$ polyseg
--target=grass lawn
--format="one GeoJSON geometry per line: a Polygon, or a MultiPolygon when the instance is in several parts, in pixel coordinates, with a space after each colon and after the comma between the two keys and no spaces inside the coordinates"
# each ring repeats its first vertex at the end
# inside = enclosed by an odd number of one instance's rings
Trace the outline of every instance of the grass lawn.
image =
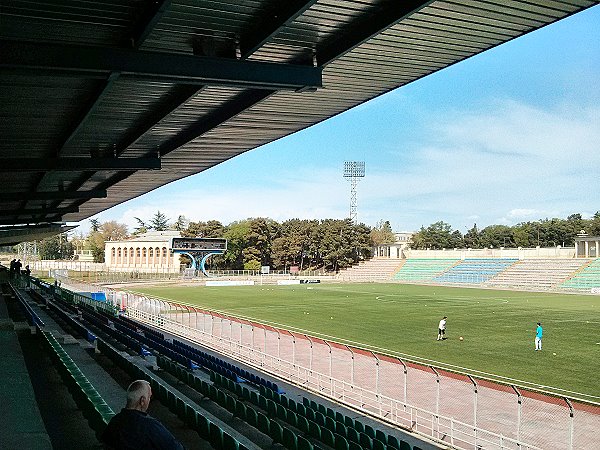
{"type": "Polygon", "coordinates": [[[600,401],[600,384],[597,379],[600,366],[600,296],[588,296],[390,284],[324,284],[320,285],[226,287],[181,287],[173,285],[158,287],[144,287],[139,292],[229,313],[318,336],[327,336],[335,340],[354,343],[358,346],[378,347],[382,353],[408,355],[462,368],[467,371],[477,371],[554,388],[595,396],[592,400],[600,401]],[[535,327],[539,320],[544,326],[543,352],[534,352],[535,327]],[[438,322],[444,315],[448,316],[447,341],[436,341],[438,322]]]}

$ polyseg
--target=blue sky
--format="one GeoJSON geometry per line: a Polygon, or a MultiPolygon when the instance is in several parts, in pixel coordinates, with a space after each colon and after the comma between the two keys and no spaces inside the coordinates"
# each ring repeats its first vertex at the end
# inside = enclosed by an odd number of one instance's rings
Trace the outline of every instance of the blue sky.
{"type": "MultiPolygon", "coordinates": [[[[209,170],[171,184],[98,214],[100,221],[116,220],[134,229],[136,216],[148,220],[158,209],[174,221],[180,213],[193,221],[216,219],[225,224],[250,217],[268,217],[281,221],[292,218],[344,218],[349,213],[350,187],[341,175],[344,160],[366,161],[366,176],[358,185],[358,220],[373,226],[380,220],[389,220],[395,231],[412,231],[442,219],[463,233],[475,223],[481,228],[491,224],[508,224],[580,213],[587,217],[600,209],[600,6],[596,6],[398,89],[312,127],[246,153],[209,170]]],[[[89,221],[83,221],[79,231],[89,230],[89,221]]]]}

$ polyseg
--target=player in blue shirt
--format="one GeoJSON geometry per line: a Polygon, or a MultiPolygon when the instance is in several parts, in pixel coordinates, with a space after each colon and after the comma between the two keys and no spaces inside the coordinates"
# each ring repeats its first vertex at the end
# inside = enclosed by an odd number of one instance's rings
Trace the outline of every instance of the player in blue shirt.
{"type": "Polygon", "coordinates": [[[542,348],[542,341],[543,329],[540,321],[537,324],[535,340],[535,349],[536,351],[540,350],[541,352],[542,348]]]}

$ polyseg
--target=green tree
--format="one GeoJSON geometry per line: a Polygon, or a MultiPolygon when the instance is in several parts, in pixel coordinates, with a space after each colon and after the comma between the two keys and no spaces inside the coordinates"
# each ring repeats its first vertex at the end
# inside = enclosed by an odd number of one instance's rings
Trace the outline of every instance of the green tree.
{"type": "Polygon", "coordinates": [[[514,247],[512,230],[510,227],[503,225],[490,225],[482,230],[480,234],[480,243],[483,248],[487,248],[514,247]]]}
{"type": "Polygon", "coordinates": [[[255,270],[261,266],[272,265],[271,256],[271,248],[272,242],[278,229],[278,224],[274,221],[270,219],[260,218],[249,219],[249,229],[246,238],[246,246],[243,251],[244,259],[244,269],[249,270],[255,270]]]}
{"type": "Polygon", "coordinates": [[[134,230],[133,235],[137,236],[138,235],[143,234],[148,232],[149,226],[141,219],[137,217],[134,217],[138,224],[136,228],[134,230]]]}
{"type": "Polygon", "coordinates": [[[234,222],[228,225],[225,230],[223,236],[228,242],[228,248],[223,257],[225,266],[231,269],[243,269],[244,265],[244,256],[243,252],[247,244],[247,236],[250,228],[248,220],[234,222]]]}
{"type": "Polygon", "coordinates": [[[171,228],[174,230],[181,232],[185,231],[188,227],[190,222],[184,215],[179,215],[176,222],[172,224],[171,228]]]}
{"type": "Polygon", "coordinates": [[[376,225],[370,232],[372,244],[375,246],[386,244],[390,244],[394,243],[396,239],[389,221],[380,220],[376,225]]]}
{"type": "Polygon", "coordinates": [[[91,230],[95,232],[99,231],[99,228],[100,224],[99,219],[90,219],[91,230]]]}
{"type": "Polygon", "coordinates": [[[480,248],[479,237],[480,239],[479,233],[480,235],[476,222],[471,229],[467,231],[467,232],[464,236],[464,244],[466,248],[471,248],[475,249],[480,248]]]}
{"type": "Polygon", "coordinates": [[[206,222],[189,222],[187,227],[182,233],[183,236],[188,237],[224,238],[225,228],[222,223],[216,220],[210,220],[206,222]]]}
{"type": "Polygon", "coordinates": [[[72,243],[67,240],[67,234],[60,234],[43,240],[40,242],[39,249],[39,255],[41,260],[64,260],[69,259],[73,256],[74,250],[72,243]]]}
{"type": "Polygon", "coordinates": [[[169,228],[168,223],[168,219],[165,214],[164,214],[159,211],[157,211],[150,221],[150,226],[148,227],[156,231],[164,231],[168,229],[169,228]]]}

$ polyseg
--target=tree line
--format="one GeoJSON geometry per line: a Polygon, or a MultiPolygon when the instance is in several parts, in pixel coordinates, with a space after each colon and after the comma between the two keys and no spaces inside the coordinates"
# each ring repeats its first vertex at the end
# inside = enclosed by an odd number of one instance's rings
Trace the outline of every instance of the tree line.
{"type": "MultiPolygon", "coordinates": [[[[381,220],[373,228],[363,224],[354,224],[348,219],[323,219],[319,220],[291,219],[280,223],[268,218],[250,218],[225,225],[217,220],[193,222],[181,215],[173,222],[158,210],[155,215],[147,220],[136,218],[137,225],[131,234],[126,226],[113,221],[101,223],[96,219],[91,219],[91,231],[86,235],[58,236],[42,241],[38,247],[41,259],[69,259],[75,251],[90,250],[96,262],[104,262],[104,245],[106,241],[119,241],[151,231],[177,230],[186,237],[227,238],[228,250],[224,255],[211,258],[213,269],[255,270],[267,265],[277,270],[297,266],[300,270],[322,268],[336,271],[371,257],[372,247],[395,242],[395,238],[390,222],[381,220]]],[[[581,214],[573,214],[564,219],[555,218],[520,223],[514,226],[491,225],[479,230],[476,224],[463,234],[446,222],[438,221],[414,233],[410,247],[416,249],[497,248],[573,246],[576,235],[583,231],[589,235],[600,236],[600,211],[591,218],[583,219],[581,214]]]]}
{"type": "Polygon", "coordinates": [[[522,222],[513,226],[501,225],[491,225],[479,230],[476,224],[463,234],[458,230],[453,230],[451,225],[442,221],[435,222],[427,227],[422,227],[412,237],[411,249],[437,249],[470,248],[476,249],[489,248],[511,248],[558,247],[570,247],[574,245],[575,237],[582,232],[592,236],[600,236],[600,212],[596,212],[591,219],[583,219],[581,214],[573,214],[564,219],[557,218],[534,221],[522,222]]]}

